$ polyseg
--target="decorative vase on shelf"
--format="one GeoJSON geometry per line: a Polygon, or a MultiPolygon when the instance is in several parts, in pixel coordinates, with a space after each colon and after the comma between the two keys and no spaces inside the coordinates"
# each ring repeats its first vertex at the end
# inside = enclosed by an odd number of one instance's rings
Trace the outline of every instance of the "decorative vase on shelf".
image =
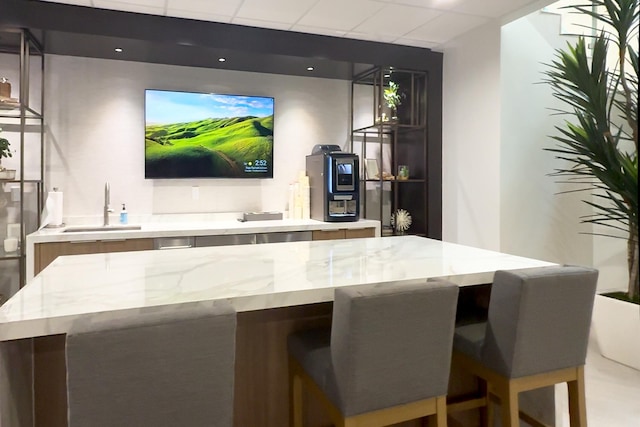
{"type": "Polygon", "coordinates": [[[389,110],[388,121],[393,123],[398,121],[397,112],[397,108],[401,103],[401,96],[398,92],[399,87],[398,84],[393,81],[389,81],[389,87],[385,88],[383,93],[383,97],[386,103],[386,106],[389,110]]]}
{"type": "Polygon", "coordinates": [[[10,169],[3,169],[0,165],[0,180],[14,180],[16,175],[16,170],[10,169]]]}
{"type": "Polygon", "coordinates": [[[11,98],[11,85],[9,81],[6,77],[2,77],[1,79],[0,77],[0,97],[9,98],[11,98]]]}
{"type": "MultiPolygon", "coordinates": [[[[10,145],[9,141],[5,138],[0,137],[0,180],[11,180],[15,179],[16,171],[4,168],[1,163],[2,158],[8,158],[13,156],[10,150],[10,145]]],[[[0,127],[0,133],[3,131],[0,127]]]]}
{"type": "Polygon", "coordinates": [[[409,228],[412,222],[412,218],[408,211],[401,209],[397,209],[391,216],[390,221],[395,235],[404,235],[409,228]]]}

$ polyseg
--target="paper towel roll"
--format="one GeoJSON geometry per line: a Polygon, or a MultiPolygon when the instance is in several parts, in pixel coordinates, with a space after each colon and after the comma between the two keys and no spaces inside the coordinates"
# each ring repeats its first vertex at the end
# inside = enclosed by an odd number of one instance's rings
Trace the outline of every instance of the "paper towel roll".
{"type": "Polygon", "coordinates": [[[42,217],[41,229],[44,226],[52,226],[54,227],[63,225],[63,193],[60,191],[52,191],[48,192],[44,210],[42,217]]]}

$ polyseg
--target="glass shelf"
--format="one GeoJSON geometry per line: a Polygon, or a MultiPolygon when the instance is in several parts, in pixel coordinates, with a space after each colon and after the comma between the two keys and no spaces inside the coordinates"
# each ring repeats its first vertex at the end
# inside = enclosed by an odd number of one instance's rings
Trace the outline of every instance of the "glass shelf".
{"type": "MultiPolygon", "coordinates": [[[[12,105],[5,104],[0,102],[0,118],[11,119],[21,119],[21,104],[12,105]]],[[[42,120],[43,118],[41,113],[29,107],[25,106],[25,119],[34,120],[42,120]]]]}
{"type": "Polygon", "coordinates": [[[0,261],[9,260],[19,260],[22,256],[20,253],[20,249],[19,247],[17,251],[11,252],[5,252],[3,247],[1,245],[0,248],[0,261]]]}

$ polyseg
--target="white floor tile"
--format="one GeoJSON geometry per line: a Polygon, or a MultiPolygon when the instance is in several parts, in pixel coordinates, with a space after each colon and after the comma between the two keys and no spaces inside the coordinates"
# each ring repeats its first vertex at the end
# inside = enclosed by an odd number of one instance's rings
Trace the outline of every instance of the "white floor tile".
{"type": "MultiPolygon", "coordinates": [[[[612,361],[601,356],[595,343],[590,345],[587,356],[587,361],[585,369],[585,380],[587,408],[588,427],[640,427],[640,371],[631,368],[612,361]]],[[[557,413],[562,414],[560,426],[569,426],[569,419],[567,405],[566,386],[556,386],[556,405],[557,413]]]]}

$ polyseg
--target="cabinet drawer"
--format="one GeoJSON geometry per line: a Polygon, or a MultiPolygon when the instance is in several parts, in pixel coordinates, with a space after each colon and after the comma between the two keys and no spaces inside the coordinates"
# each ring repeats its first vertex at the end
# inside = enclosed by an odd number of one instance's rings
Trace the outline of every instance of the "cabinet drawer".
{"type": "Polygon", "coordinates": [[[255,234],[239,234],[235,235],[222,235],[200,236],[195,237],[195,247],[220,246],[235,245],[248,244],[252,244],[256,243],[255,234]]]}
{"type": "Polygon", "coordinates": [[[34,274],[37,274],[45,268],[59,256],[117,252],[148,250],[153,249],[153,243],[152,239],[129,239],[125,240],[84,241],[66,242],[55,242],[35,244],[34,251],[35,259],[34,274]]]}
{"type": "Polygon", "coordinates": [[[365,228],[361,229],[349,229],[345,230],[345,238],[349,239],[350,238],[364,238],[375,237],[375,229],[373,228],[365,228]]]}
{"type": "Polygon", "coordinates": [[[194,247],[195,241],[194,237],[189,236],[187,237],[163,237],[154,239],[154,249],[159,250],[172,249],[176,249],[189,248],[194,247]]]}

